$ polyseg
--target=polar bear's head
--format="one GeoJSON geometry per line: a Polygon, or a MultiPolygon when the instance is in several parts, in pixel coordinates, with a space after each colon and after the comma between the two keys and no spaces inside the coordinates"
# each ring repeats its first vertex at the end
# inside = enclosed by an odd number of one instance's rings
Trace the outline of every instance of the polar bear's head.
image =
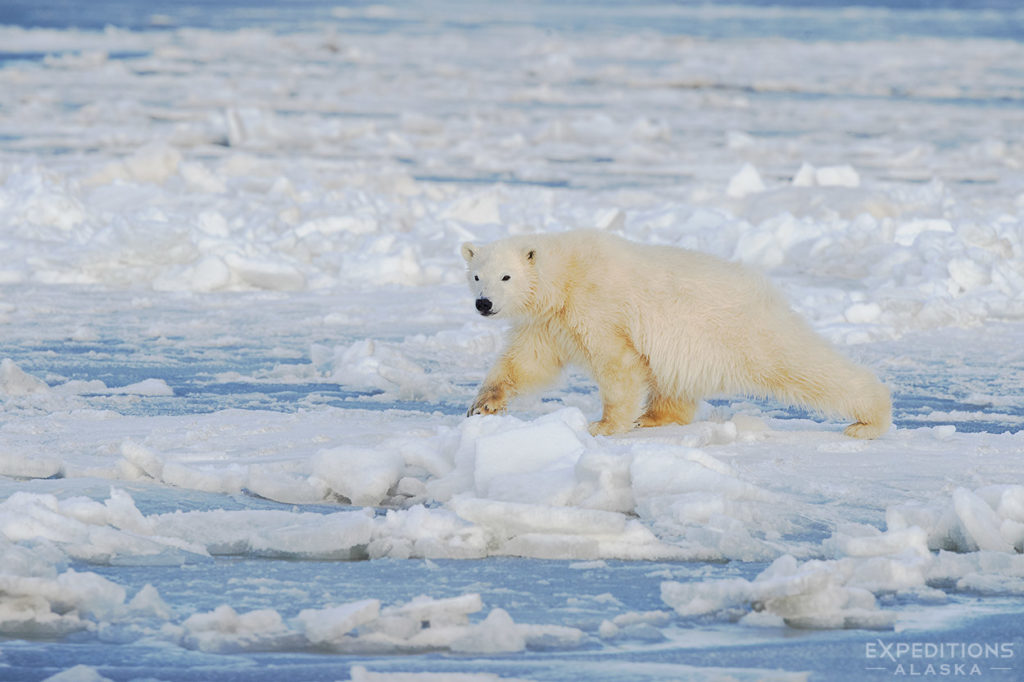
{"type": "Polygon", "coordinates": [[[476,298],[476,309],[482,316],[515,317],[525,313],[533,296],[536,282],[536,250],[527,243],[516,239],[509,239],[484,246],[478,246],[468,242],[462,245],[461,252],[467,263],[467,279],[471,290],[476,298]]]}

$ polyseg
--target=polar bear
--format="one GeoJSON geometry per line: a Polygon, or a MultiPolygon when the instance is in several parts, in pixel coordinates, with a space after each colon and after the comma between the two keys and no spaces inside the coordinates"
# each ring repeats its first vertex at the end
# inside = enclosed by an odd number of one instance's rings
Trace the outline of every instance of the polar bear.
{"type": "Polygon", "coordinates": [[[516,236],[481,246],[466,242],[461,248],[477,310],[482,316],[508,319],[513,323],[507,345],[481,386],[468,414],[489,414],[504,411],[511,397],[551,384],[568,363],[584,367],[596,381],[603,404],[602,419],[589,425],[592,435],[619,434],[638,426],[691,423],[700,400],[719,393],[768,396],[853,420],[844,433],[855,438],[876,438],[892,424],[890,391],[870,372],[842,356],[792,311],[778,290],[762,274],[707,254],[675,247],[645,245],[595,230],[516,236]]]}

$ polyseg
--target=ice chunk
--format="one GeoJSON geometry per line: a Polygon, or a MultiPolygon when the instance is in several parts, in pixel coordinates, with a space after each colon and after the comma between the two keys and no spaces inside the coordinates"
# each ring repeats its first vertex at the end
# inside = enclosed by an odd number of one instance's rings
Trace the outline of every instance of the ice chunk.
{"type": "Polygon", "coordinates": [[[60,476],[63,472],[63,461],[56,457],[40,456],[36,455],[28,456],[20,452],[7,450],[0,444],[0,475],[18,478],[50,478],[60,476]]]}
{"type": "Polygon", "coordinates": [[[259,555],[347,560],[363,558],[366,546],[372,536],[373,530],[372,518],[360,512],[339,512],[320,516],[319,521],[316,515],[301,515],[296,519],[294,514],[292,522],[273,526],[254,533],[249,540],[251,551],[259,555]]]}
{"type": "Polygon", "coordinates": [[[204,547],[210,554],[221,555],[253,553],[266,556],[297,557],[313,559],[351,559],[365,556],[365,547],[372,537],[374,523],[372,517],[361,511],[348,511],[332,514],[298,513],[256,510],[240,511],[214,510],[156,515],[150,518],[154,526],[154,533],[161,537],[179,538],[204,547]]]}
{"type": "Polygon", "coordinates": [[[996,512],[1005,519],[1017,522],[1024,522],[1024,485],[1007,485],[1000,493],[996,512]]]}
{"type": "Polygon", "coordinates": [[[399,453],[387,450],[378,450],[346,446],[320,451],[313,459],[313,476],[321,480],[333,491],[359,506],[372,506],[380,504],[387,496],[389,492],[398,482],[404,471],[404,460],[399,453]]]}
{"type": "Polygon", "coordinates": [[[162,459],[154,452],[150,449],[132,440],[125,440],[121,445],[121,453],[125,460],[135,467],[141,472],[157,480],[162,480],[163,475],[164,463],[162,459]]]}
{"type": "MultiPolygon", "coordinates": [[[[692,454],[700,451],[689,449],[667,449],[646,447],[634,449],[630,472],[634,494],[644,499],[660,495],[697,491],[706,491],[715,490],[716,484],[726,481],[722,477],[722,473],[708,467],[703,463],[691,458],[692,454]],[[707,485],[709,478],[713,485],[707,485]]],[[[740,483],[733,478],[733,483],[740,483]]]]}
{"type": "Polygon", "coordinates": [[[306,288],[306,279],[304,275],[290,264],[278,261],[229,253],[224,256],[223,262],[229,268],[233,275],[246,284],[256,288],[285,291],[297,291],[306,288]]]}
{"type": "Polygon", "coordinates": [[[524,533],[538,533],[584,535],[608,535],[623,533],[626,527],[626,517],[619,513],[563,507],[555,507],[469,498],[461,498],[452,502],[453,509],[463,518],[487,527],[500,536],[509,537],[524,533]]]}
{"type": "Polygon", "coordinates": [[[898,555],[908,551],[924,557],[929,554],[926,531],[918,526],[903,527],[898,529],[890,528],[885,534],[874,527],[848,525],[839,527],[830,539],[825,542],[825,547],[829,548],[838,556],[862,557],[898,555]]]}
{"type": "Polygon", "coordinates": [[[155,397],[164,396],[173,396],[175,391],[162,379],[150,378],[126,386],[109,389],[109,394],[128,395],[151,396],[155,397]]]}
{"type": "Polygon", "coordinates": [[[94,573],[81,573],[70,569],[55,577],[17,576],[0,572],[0,589],[4,594],[4,599],[0,600],[0,634],[21,637],[60,637],[72,632],[88,629],[115,617],[123,611],[126,594],[124,588],[94,573]]]}
{"type": "Polygon", "coordinates": [[[727,144],[729,149],[739,150],[742,149],[749,149],[756,146],[757,143],[754,137],[744,132],[737,130],[732,130],[727,132],[727,144]]]}
{"type": "Polygon", "coordinates": [[[823,187],[840,187],[855,188],[860,186],[860,177],[856,170],[851,166],[847,165],[835,166],[823,167],[816,169],[815,175],[816,184],[823,187]]]}
{"type": "Polygon", "coordinates": [[[868,324],[877,322],[881,315],[882,311],[881,306],[876,303],[855,303],[847,308],[844,314],[847,321],[853,324],[868,324]]]}
{"type": "Polygon", "coordinates": [[[607,453],[590,450],[583,453],[577,461],[575,471],[577,486],[572,499],[580,507],[626,513],[634,511],[635,501],[631,485],[630,472],[631,458],[620,454],[607,453]]]}
{"type": "Polygon", "coordinates": [[[79,572],[69,569],[57,577],[56,583],[60,590],[53,601],[57,606],[72,606],[82,615],[100,620],[108,619],[122,607],[126,598],[126,592],[124,588],[95,573],[87,572],[79,572]]]}
{"type": "Polygon", "coordinates": [[[448,509],[427,509],[420,504],[411,508],[400,510],[389,510],[383,518],[377,517],[373,533],[373,539],[366,549],[371,558],[389,557],[403,559],[413,557],[434,558],[482,558],[488,554],[489,537],[486,530],[460,518],[448,509]]]}
{"type": "Polygon", "coordinates": [[[927,579],[936,582],[944,582],[955,581],[958,589],[988,594],[1017,595],[1024,594],[1024,555],[981,551],[968,554],[957,554],[940,551],[927,570],[927,579]]]}
{"type": "Polygon", "coordinates": [[[146,584],[132,599],[128,604],[128,608],[133,615],[162,620],[170,620],[173,614],[171,609],[152,585],[146,584]]]}
{"type": "Polygon", "coordinates": [[[871,591],[856,584],[848,573],[847,565],[836,562],[809,561],[801,564],[792,556],[787,555],[779,558],[752,581],[733,579],[708,582],[681,583],[669,581],[662,583],[662,599],[680,615],[691,616],[751,608],[755,611],[765,611],[780,617],[791,627],[820,629],[847,628],[890,628],[895,618],[893,613],[878,610],[876,601],[871,591]]]}
{"type": "Polygon", "coordinates": [[[817,183],[816,169],[810,164],[804,161],[792,180],[792,185],[796,187],[814,187],[817,183]]]}
{"type": "Polygon", "coordinates": [[[211,612],[194,614],[184,621],[183,626],[185,633],[181,642],[187,647],[213,653],[227,653],[251,650],[272,650],[299,647],[299,636],[288,628],[277,611],[270,609],[262,609],[240,614],[228,605],[221,605],[211,612]]]}
{"type": "Polygon", "coordinates": [[[331,644],[338,642],[355,629],[378,618],[380,614],[380,602],[374,598],[323,609],[304,609],[297,615],[296,620],[306,638],[314,645],[331,644]]]}
{"type": "Polygon", "coordinates": [[[753,165],[748,163],[743,166],[730,180],[726,192],[729,197],[740,198],[753,194],[765,191],[766,187],[758,171],[753,165]]]}
{"type": "Polygon", "coordinates": [[[196,191],[214,194],[222,194],[227,192],[228,188],[224,180],[212,172],[202,162],[181,162],[178,169],[181,176],[190,188],[196,191]]]}
{"type": "Polygon", "coordinates": [[[112,682],[110,679],[103,676],[94,668],[83,664],[80,664],[73,667],[48,677],[42,682],[112,682]]]}
{"type": "Polygon", "coordinates": [[[974,493],[964,488],[957,488],[953,494],[953,503],[955,512],[961,523],[969,543],[975,548],[983,550],[1003,552],[1012,552],[1013,548],[1001,534],[1000,528],[1002,521],[994,510],[983,500],[974,493]]]}
{"type": "Polygon", "coordinates": [[[125,491],[115,487],[111,487],[108,499],[103,504],[101,513],[97,513],[94,518],[89,520],[95,523],[104,523],[142,535],[153,535],[153,526],[152,521],[143,515],[137,507],[133,498],[125,491]]]}
{"type": "Polygon", "coordinates": [[[678,520],[685,523],[695,514],[698,507],[706,509],[707,513],[698,514],[705,522],[715,510],[725,511],[725,500],[746,498],[751,500],[766,499],[765,493],[756,487],[744,482],[735,476],[732,467],[697,449],[669,449],[645,447],[635,449],[630,470],[634,497],[637,501],[637,510],[643,517],[662,518],[674,505],[678,520]]]}
{"type": "MultiPolygon", "coordinates": [[[[435,398],[450,391],[451,387],[445,380],[433,376],[393,344],[370,339],[363,339],[346,346],[340,346],[333,349],[333,357],[327,360],[331,380],[352,387],[377,389],[405,399],[435,398]]],[[[322,359],[324,351],[317,347],[313,360],[322,359]]]]}
{"type": "Polygon", "coordinates": [[[70,555],[85,559],[108,560],[116,555],[141,556],[156,556],[168,548],[167,544],[148,537],[148,525],[127,494],[115,489],[106,505],[87,498],[71,498],[60,502],[55,496],[18,492],[0,504],[0,534],[6,539],[17,542],[45,539],[55,544],[70,555]],[[119,530],[123,524],[127,532],[119,530]]]}
{"type": "Polygon", "coordinates": [[[159,184],[164,182],[172,175],[176,173],[182,160],[182,155],[177,149],[162,143],[153,143],[139,149],[123,162],[129,178],[135,181],[159,184]]]}
{"type": "Polygon", "coordinates": [[[992,282],[991,269],[971,258],[954,258],[949,261],[947,268],[950,278],[959,291],[968,292],[988,286],[992,282]]]}
{"type": "Polygon", "coordinates": [[[647,528],[638,521],[628,519],[623,515],[607,511],[515,503],[460,497],[453,500],[450,505],[461,517],[476,524],[490,534],[491,553],[541,558],[594,559],[605,557],[627,559],[680,558],[687,555],[674,546],[664,544],[647,528]]]}
{"type": "Polygon", "coordinates": [[[904,246],[912,246],[920,235],[931,232],[936,233],[950,233],[954,232],[952,224],[948,221],[944,219],[919,219],[899,224],[896,228],[894,235],[894,239],[897,244],[904,246]]]}
{"type": "Polygon", "coordinates": [[[481,497],[512,501],[534,501],[543,503],[564,504],[575,486],[574,466],[585,448],[576,433],[561,419],[549,417],[505,431],[477,439],[474,478],[476,494],[481,497]]]}
{"type": "Polygon", "coordinates": [[[479,594],[473,593],[445,599],[434,599],[424,596],[417,597],[402,605],[386,607],[383,612],[383,616],[408,618],[420,623],[429,623],[431,627],[465,624],[469,615],[480,611],[483,607],[483,602],[479,594]]]}
{"type": "Polygon", "coordinates": [[[188,274],[189,282],[191,289],[201,292],[211,292],[225,288],[231,283],[232,271],[222,258],[211,255],[205,257],[195,264],[188,274]]]}
{"type": "Polygon", "coordinates": [[[521,628],[517,626],[507,612],[499,608],[495,608],[490,612],[485,620],[475,626],[469,628],[450,645],[453,652],[472,654],[491,654],[512,653],[523,651],[526,647],[526,637],[521,628]]]}
{"type": "Polygon", "coordinates": [[[48,385],[41,380],[25,372],[10,359],[5,357],[0,363],[0,395],[13,396],[19,396],[37,393],[44,393],[49,391],[48,385]]]}
{"type": "Polygon", "coordinates": [[[307,504],[322,501],[330,495],[330,489],[324,481],[316,476],[306,476],[300,473],[294,473],[290,467],[285,467],[278,463],[268,463],[266,464],[254,464],[249,467],[246,487],[250,493],[274,501],[292,504],[307,504]]]}
{"type": "Polygon", "coordinates": [[[716,580],[712,583],[683,583],[668,581],[661,583],[661,599],[681,616],[693,616],[714,613],[751,601],[753,593],[750,582],[743,579],[716,580]]]}
{"type": "Polygon", "coordinates": [[[239,493],[245,487],[248,471],[244,465],[230,461],[226,462],[186,464],[175,460],[168,459],[163,462],[161,480],[167,484],[181,488],[220,493],[239,493]]]}

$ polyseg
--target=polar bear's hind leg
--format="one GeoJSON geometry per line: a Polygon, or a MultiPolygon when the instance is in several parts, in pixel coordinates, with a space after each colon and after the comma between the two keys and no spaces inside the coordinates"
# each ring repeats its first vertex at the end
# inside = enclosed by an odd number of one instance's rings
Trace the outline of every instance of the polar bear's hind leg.
{"type": "Polygon", "coordinates": [[[854,421],[844,430],[847,436],[863,439],[878,438],[891,427],[891,397],[888,389],[870,371],[851,362],[821,341],[821,346],[806,353],[801,361],[795,361],[791,367],[778,368],[764,383],[768,393],[787,402],[806,406],[827,415],[838,415],[854,421]]]}
{"type": "Polygon", "coordinates": [[[697,407],[697,401],[669,396],[656,392],[652,392],[645,411],[638,421],[639,427],[652,427],[670,424],[687,424],[691,423],[695,415],[697,407]]]}

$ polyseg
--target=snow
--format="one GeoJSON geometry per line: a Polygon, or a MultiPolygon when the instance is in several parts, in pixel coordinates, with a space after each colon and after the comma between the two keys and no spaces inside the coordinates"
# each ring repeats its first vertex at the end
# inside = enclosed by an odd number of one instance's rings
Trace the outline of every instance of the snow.
{"type": "Polygon", "coordinates": [[[978,640],[1012,644],[1011,679],[1024,649],[1024,397],[1024,155],[1018,103],[1024,42],[1000,33],[1020,11],[848,9],[661,4],[595,7],[587,16],[554,2],[488,9],[448,0],[432,11],[408,4],[225,15],[224,24],[188,26],[176,12],[129,28],[0,27],[0,636],[0,678],[16,680],[228,679],[259,674],[354,680],[641,679],[864,679],[866,642],[978,640]],[[476,315],[463,282],[460,242],[593,226],[641,241],[700,249],[765,269],[813,326],[893,388],[896,429],[872,443],[845,439],[841,424],[772,403],[725,395],[701,405],[695,423],[595,438],[585,428],[601,409],[593,384],[577,372],[500,416],[463,416],[505,330],[476,315]],[[465,20],[439,20],[447,7],[465,20]]]}

